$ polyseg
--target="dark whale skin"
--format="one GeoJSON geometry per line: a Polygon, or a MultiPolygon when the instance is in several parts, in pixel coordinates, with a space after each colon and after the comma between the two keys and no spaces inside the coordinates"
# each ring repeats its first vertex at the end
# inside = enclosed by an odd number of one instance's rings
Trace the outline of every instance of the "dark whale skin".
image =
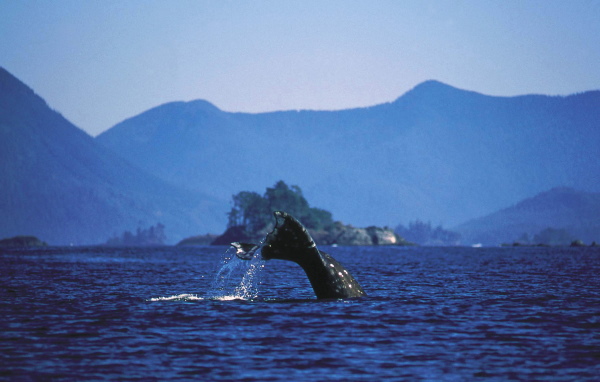
{"type": "Polygon", "coordinates": [[[311,236],[302,224],[292,216],[282,211],[274,211],[276,222],[275,228],[266,236],[262,246],[244,243],[234,243],[230,244],[237,250],[236,256],[247,261],[260,249],[262,258],[266,260],[275,259],[291,261],[301,266],[305,272],[318,299],[356,298],[366,296],[366,294],[360,285],[354,278],[340,263],[327,253],[319,250],[311,236]]]}

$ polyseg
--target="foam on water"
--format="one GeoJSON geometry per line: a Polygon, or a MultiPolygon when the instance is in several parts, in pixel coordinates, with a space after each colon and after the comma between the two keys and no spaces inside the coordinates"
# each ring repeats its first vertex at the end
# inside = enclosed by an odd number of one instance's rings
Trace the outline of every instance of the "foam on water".
{"type": "Polygon", "coordinates": [[[208,298],[200,297],[196,295],[192,294],[181,294],[179,295],[175,295],[167,297],[158,297],[149,299],[149,301],[155,302],[158,301],[201,301],[205,300],[230,301],[244,299],[235,295],[225,296],[215,296],[208,298]]]}
{"type": "Polygon", "coordinates": [[[151,298],[150,301],[193,301],[204,300],[204,298],[198,296],[193,294],[179,294],[181,295],[176,295],[168,297],[163,297],[151,298]]]}

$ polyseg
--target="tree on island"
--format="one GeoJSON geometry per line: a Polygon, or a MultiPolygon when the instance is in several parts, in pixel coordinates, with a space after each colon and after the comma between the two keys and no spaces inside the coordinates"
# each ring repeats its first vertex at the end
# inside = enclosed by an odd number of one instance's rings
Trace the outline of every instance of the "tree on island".
{"type": "Polygon", "coordinates": [[[123,246],[140,246],[163,245],[166,240],[166,236],[164,232],[165,226],[159,222],[158,224],[147,229],[138,228],[135,234],[129,231],[123,232],[120,236],[116,236],[107,240],[106,245],[123,246]]]}
{"type": "Polygon", "coordinates": [[[455,232],[446,230],[440,225],[434,228],[429,221],[426,223],[420,220],[418,220],[409,222],[408,228],[402,225],[398,225],[395,231],[397,234],[409,241],[423,245],[460,245],[461,234],[455,232]]]}
{"type": "Polygon", "coordinates": [[[320,230],[326,229],[333,224],[332,214],[326,210],[310,207],[299,186],[289,186],[283,181],[279,181],[273,187],[267,188],[263,196],[255,192],[242,191],[232,197],[233,206],[228,215],[228,229],[241,226],[248,236],[259,235],[273,224],[273,211],[281,210],[287,212],[297,218],[307,229],[320,230]]]}

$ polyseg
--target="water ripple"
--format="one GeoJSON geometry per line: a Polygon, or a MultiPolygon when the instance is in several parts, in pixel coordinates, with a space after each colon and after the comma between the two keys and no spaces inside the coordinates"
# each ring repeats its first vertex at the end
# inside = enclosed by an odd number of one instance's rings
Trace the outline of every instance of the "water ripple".
{"type": "Polygon", "coordinates": [[[15,380],[255,380],[259,381],[316,380],[509,380],[596,381],[600,373],[600,279],[600,250],[572,249],[371,248],[363,253],[360,248],[339,247],[327,249],[351,270],[370,296],[352,300],[316,300],[302,269],[288,262],[237,261],[223,248],[93,249],[53,249],[0,253],[0,361],[3,366],[0,379],[15,380]]]}

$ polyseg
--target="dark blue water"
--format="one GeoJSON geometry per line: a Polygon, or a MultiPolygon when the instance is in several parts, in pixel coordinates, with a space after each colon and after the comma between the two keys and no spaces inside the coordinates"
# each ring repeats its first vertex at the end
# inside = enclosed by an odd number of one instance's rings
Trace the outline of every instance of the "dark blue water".
{"type": "Polygon", "coordinates": [[[317,301],[302,270],[294,263],[226,260],[224,247],[194,248],[121,249],[89,248],[5,251],[0,254],[0,379],[11,380],[252,380],[269,381],[374,380],[439,381],[491,380],[594,381],[600,380],[600,250],[593,248],[499,248],[495,249],[359,247],[324,248],[349,269],[370,296],[356,300],[317,301]]]}

